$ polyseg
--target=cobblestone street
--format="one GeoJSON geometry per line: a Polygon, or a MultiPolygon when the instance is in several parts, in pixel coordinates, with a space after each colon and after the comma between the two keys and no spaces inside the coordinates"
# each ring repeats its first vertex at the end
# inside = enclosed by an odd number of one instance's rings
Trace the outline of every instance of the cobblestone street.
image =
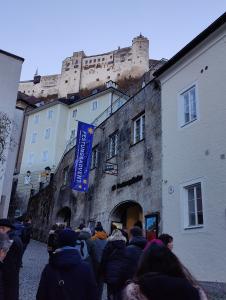
{"type": "Polygon", "coordinates": [[[41,243],[33,240],[32,239],[24,255],[23,260],[23,268],[21,269],[20,276],[20,300],[35,300],[37,290],[42,270],[47,262],[48,258],[48,252],[47,254],[46,244],[41,243]]]}

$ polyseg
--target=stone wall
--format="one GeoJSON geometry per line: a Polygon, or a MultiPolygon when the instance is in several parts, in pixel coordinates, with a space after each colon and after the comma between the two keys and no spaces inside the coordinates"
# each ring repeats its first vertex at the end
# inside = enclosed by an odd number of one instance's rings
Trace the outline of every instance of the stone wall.
{"type": "Polygon", "coordinates": [[[109,230],[111,219],[111,212],[119,205],[131,201],[141,207],[143,213],[142,218],[147,214],[155,212],[161,214],[161,142],[160,93],[157,83],[152,81],[141,90],[97,128],[95,130],[93,145],[94,147],[98,145],[98,166],[90,171],[89,185],[89,189],[88,193],[80,193],[71,190],[69,186],[73,172],[74,148],[69,151],[64,157],[55,174],[53,181],[48,188],[52,191],[51,196],[47,196],[44,192],[38,194],[30,201],[29,212],[35,212],[34,225],[37,230],[43,232],[48,231],[50,225],[56,222],[64,221],[61,214],[63,209],[69,208],[71,212],[71,218],[70,226],[77,227],[82,221],[87,223],[91,220],[101,221],[107,230],[109,230]],[[118,176],[109,175],[103,172],[108,150],[109,136],[117,130],[119,135],[118,155],[107,161],[118,164],[118,176]],[[133,135],[133,124],[134,118],[145,112],[145,138],[136,144],[132,143],[133,135]],[[51,210],[46,214],[46,208],[51,210]],[[46,218],[48,214],[48,223],[46,218]]]}

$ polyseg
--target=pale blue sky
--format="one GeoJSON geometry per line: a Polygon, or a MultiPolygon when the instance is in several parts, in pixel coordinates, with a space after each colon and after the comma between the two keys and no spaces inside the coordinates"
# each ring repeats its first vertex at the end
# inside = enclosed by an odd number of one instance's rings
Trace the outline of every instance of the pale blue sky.
{"type": "Polygon", "coordinates": [[[130,46],[133,38],[141,33],[150,40],[150,58],[158,59],[171,57],[222,14],[226,11],[226,0],[158,0],[114,0],[110,1],[98,0],[94,1],[90,0],[12,0],[2,1],[0,7],[0,48],[26,58],[22,70],[21,80],[32,79],[33,75],[38,66],[40,75],[60,73],[62,59],[72,55],[73,51],[83,50],[88,55],[97,54],[115,49],[119,46],[123,47],[130,46]]]}

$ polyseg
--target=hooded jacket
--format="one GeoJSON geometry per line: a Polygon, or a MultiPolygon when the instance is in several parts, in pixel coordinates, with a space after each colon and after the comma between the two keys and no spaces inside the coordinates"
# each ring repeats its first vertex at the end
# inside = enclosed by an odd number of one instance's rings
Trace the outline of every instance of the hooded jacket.
{"type": "Polygon", "coordinates": [[[126,263],[125,269],[126,271],[125,280],[132,279],[136,272],[139,260],[144,248],[145,248],[147,241],[144,237],[140,236],[136,236],[131,239],[128,246],[127,245],[125,253],[126,263]]]}
{"type": "Polygon", "coordinates": [[[110,237],[104,250],[103,253],[101,264],[101,270],[105,281],[110,289],[113,293],[117,291],[121,290],[124,285],[124,270],[125,258],[126,240],[123,236],[124,240],[113,240],[115,239],[110,237]]]}
{"type": "Polygon", "coordinates": [[[59,249],[59,251],[54,253],[49,262],[44,269],[42,273],[36,298],[38,300],[75,300],[97,300],[97,289],[95,280],[92,272],[90,266],[81,259],[79,254],[77,250],[70,247],[65,248],[67,249],[59,249]]]}

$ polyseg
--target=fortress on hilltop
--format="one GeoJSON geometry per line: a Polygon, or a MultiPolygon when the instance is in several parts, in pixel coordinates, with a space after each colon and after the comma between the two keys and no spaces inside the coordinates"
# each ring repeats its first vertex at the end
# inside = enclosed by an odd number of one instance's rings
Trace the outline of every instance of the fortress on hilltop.
{"type": "Polygon", "coordinates": [[[61,73],[53,75],[41,76],[36,73],[33,80],[21,81],[19,85],[19,91],[28,95],[38,97],[47,97],[51,96],[62,97],[69,97],[83,90],[89,89],[88,90],[101,86],[110,80],[117,82],[127,78],[140,78],[143,74],[149,70],[149,40],[140,34],[140,35],[132,40],[132,46],[123,48],[119,48],[110,52],[90,56],[86,56],[83,51],[74,52],[72,56],[65,59],[62,63],[61,73]]]}

